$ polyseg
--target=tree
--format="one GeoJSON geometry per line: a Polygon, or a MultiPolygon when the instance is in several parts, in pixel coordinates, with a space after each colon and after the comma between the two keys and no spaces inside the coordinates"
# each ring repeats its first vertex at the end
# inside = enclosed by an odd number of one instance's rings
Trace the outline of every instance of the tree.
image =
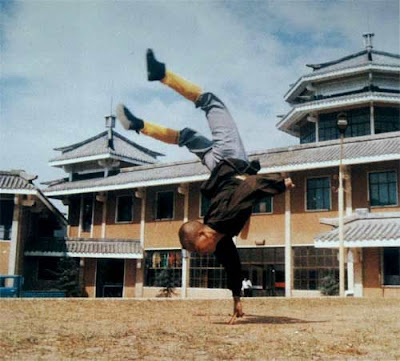
{"type": "Polygon", "coordinates": [[[177,286],[177,282],[174,277],[174,273],[172,269],[168,267],[167,267],[160,272],[156,278],[155,283],[155,285],[162,288],[160,292],[159,297],[171,297],[174,295],[176,295],[175,288],[177,286]]]}
{"type": "Polygon", "coordinates": [[[331,274],[322,278],[321,283],[320,292],[321,290],[322,295],[328,296],[337,295],[339,294],[339,283],[335,276],[331,274]]]}
{"type": "Polygon", "coordinates": [[[57,271],[55,273],[57,277],[57,280],[55,284],[55,288],[61,291],[65,292],[66,297],[78,297],[82,296],[81,289],[79,283],[79,264],[77,263],[77,259],[69,257],[64,257],[59,260],[57,267],[57,271]]]}

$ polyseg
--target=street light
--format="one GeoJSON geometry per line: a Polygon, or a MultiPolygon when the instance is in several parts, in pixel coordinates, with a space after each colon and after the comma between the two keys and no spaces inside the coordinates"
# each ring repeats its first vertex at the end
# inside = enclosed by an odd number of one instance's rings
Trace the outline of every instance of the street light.
{"type": "Polygon", "coordinates": [[[348,125],[347,115],[344,113],[339,113],[337,119],[337,127],[339,131],[340,135],[340,145],[339,168],[339,186],[338,197],[339,219],[339,281],[339,293],[340,297],[345,297],[345,276],[344,247],[344,202],[343,171],[343,145],[344,135],[348,125]]]}

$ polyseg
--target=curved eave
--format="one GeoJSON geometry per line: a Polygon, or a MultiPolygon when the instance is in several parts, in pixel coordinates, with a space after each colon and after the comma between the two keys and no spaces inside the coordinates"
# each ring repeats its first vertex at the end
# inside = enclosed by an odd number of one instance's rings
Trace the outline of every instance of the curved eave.
{"type": "Polygon", "coordinates": [[[294,124],[309,113],[312,112],[343,107],[351,105],[355,105],[372,102],[379,102],[400,104],[400,95],[389,94],[385,93],[368,92],[360,94],[320,100],[300,104],[293,107],[276,125],[278,129],[294,136],[299,137],[298,132],[292,128],[294,124]]]}
{"type": "Polygon", "coordinates": [[[137,159],[129,157],[107,153],[102,154],[94,155],[75,158],[55,160],[49,161],[49,165],[55,167],[62,167],[67,165],[76,164],[86,163],[96,161],[108,159],[112,159],[140,165],[152,164],[152,163],[137,159]]]}
{"type": "MultiPolygon", "coordinates": [[[[395,238],[391,239],[379,239],[375,240],[365,239],[361,239],[350,241],[344,240],[344,247],[349,248],[380,247],[400,247],[400,238],[395,238]]],[[[316,238],[313,245],[317,248],[339,248],[339,240],[333,240],[327,241],[317,238],[316,238]]]]}
{"type": "Polygon", "coordinates": [[[143,254],[139,253],[100,253],[78,252],[61,252],[31,251],[27,251],[23,254],[26,256],[30,256],[53,257],[63,257],[86,258],[105,258],[126,259],[143,259],[143,254]]]}
{"type": "Polygon", "coordinates": [[[317,74],[312,73],[301,77],[298,79],[284,96],[285,102],[292,102],[297,96],[303,92],[307,85],[313,82],[318,82],[357,74],[367,72],[373,71],[377,71],[395,73],[400,73],[400,67],[391,65],[377,64],[370,64],[366,65],[351,67],[338,70],[322,72],[318,72],[317,74]]]}
{"type": "MultiPolygon", "coordinates": [[[[122,184],[108,184],[95,186],[79,187],[61,190],[48,191],[44,193],[49,197],[61,197],[69,195],[87,193],[110,191],[129,189],[135,189],[143,187],[150,187],[164,185],[169,185],[204,181],[209,178],[209,174],[199,175],[185,177],[181,177],[135,182],[129,182],[122,184]]],[[[322,168],[339,167],[339,160],[327,160],[329,161],[313,162],[306,162],[298,164],[289,164],[280,166],[264,167],[259,171],[259,174],[265,174],[279,172],[291,172],[322,168]]],[[[400,159],[400,149],[398,153],[372,156],[356,157],[342,160],[344,165],[367,164],[378,162],[396,160],[400,159]]]]}

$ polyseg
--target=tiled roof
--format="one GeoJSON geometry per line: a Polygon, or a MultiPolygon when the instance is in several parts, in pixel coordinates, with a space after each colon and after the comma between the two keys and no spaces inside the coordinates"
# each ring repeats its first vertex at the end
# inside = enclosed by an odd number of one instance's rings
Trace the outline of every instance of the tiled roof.
{"type": "Polygon", "coordinates": [[[131,141],[114,131],[112,131],[113,137],[112,145],[109,143],[108,132],[106,131],[93,137],[78,143],[68,146],[54,149],[63,153],[61,155],[50,160],[50,164],[56,166],[61,162],[78,163],[85,160],[88,157],[104,155],[105,158],[110,156],[116,159],[122,158],[125,160],[129,160],[134,164],[140,163],[151,164],[155,162],[157,156],[162,156],[163,154],[150,150],[131,141]]]}
{"type": "Polygon", "coordinates": [[[31,176],[20,170],[15,171],[0,171],[0,193],[3,191],[35,191],[36,187],[32,184],[32,180],[36,179],[36,176],[31,176]]]}
{"type": "Polygon", "coordinates": [[[313,68],[313,74],[335,71],[348,68],[372,64],[394,66],[400,67],[400,55],[390,53],[373,50],[371,52],[371,61],[369,58],[367,49],[363,51],[356,53],[350,55],[336,60],[324,63],[318,64],[308,64],[307,66],[313,68]]]}
{"type": "MultiPolygon", "coordinates": [[[[376,213],[370,213],[366,212],[365,214],[355,214],[344,219],[344,247],[361,247],[400,246],[400,212],[376,213]]],[[[330,223],[337,227],[331,231],[320,234],[315,237],[315,247],[339,247],[339,238],[338,219],[334,219],[332,222],[322,219],[320,223],[330,223]]]]}
{"type": "MultiPolygon", "coordinates": [[[[200,181],[208,178],[209,172],[200,162],[196,161],[189,161],[128,168],[123,170],[120,174],[104,178],[58,183],[50,186],[44,191],[47,195],[52,196],[99,191],[116,190],[167,184],[175,184],[183,182],[200,181]]],[[[265,173],[311,169],[338,166],[339,148],[339,140],[300,145],[251,153],[250,157],[259,159],[262,167],[261,173],[265,173]]],[[[344,139],[344,164],[355,164],[395,159],[400,159],[400,132],[395,132],[377,135],[344,139]]]]}
{"type": "Polygon", "coordinates": [[[95,239],[91,238],[87,239],[83,238],[68,238],[64,240],[50,239],[45,238],[39,241],[27,244],[25,248],[25,255],[30,256],[56,256],[67,255],[71,257],[102,258],[110,257],[115,258],[142,258],[142,250],[140,245],[140,241],[136,240],[116,239],[95,239]]]}

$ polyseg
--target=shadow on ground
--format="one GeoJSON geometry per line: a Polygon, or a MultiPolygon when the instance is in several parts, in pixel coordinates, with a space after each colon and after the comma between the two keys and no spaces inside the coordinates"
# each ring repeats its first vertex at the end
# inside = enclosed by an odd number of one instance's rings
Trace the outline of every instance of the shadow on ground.
{"type": "MultiPolygon", "coordinates": [[[[236,325],[251,324],[298,324],[321,323],[328,321],[312,321],[293,318],[281,316],[271,317],[273,316],[251,315],[246,315],[242,318],[236,319],[236,325]]],[[[214,322],[214,324],[226,324],[226,322],[222,322],[214,322]]]]}

